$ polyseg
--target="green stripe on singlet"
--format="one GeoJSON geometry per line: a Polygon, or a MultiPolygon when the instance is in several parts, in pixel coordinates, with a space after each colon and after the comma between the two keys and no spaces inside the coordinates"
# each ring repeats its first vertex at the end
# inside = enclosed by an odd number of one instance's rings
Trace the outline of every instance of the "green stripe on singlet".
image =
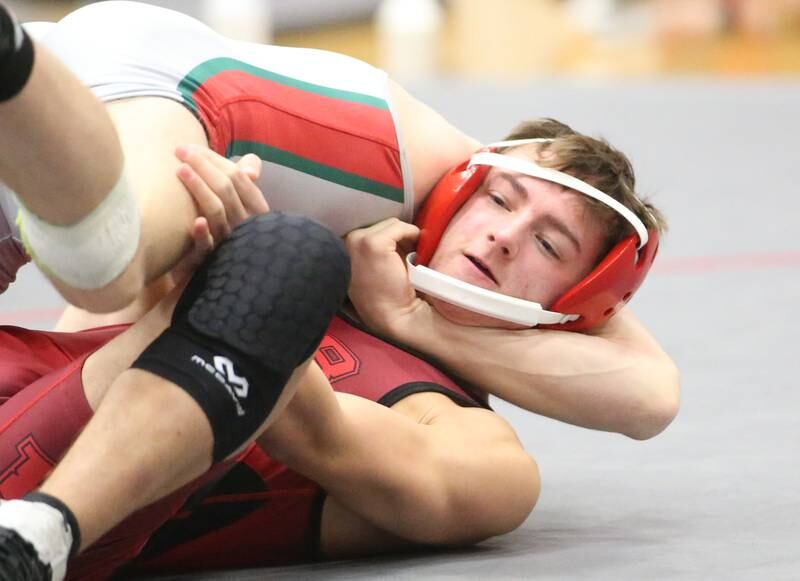
{"type": "Polygon", "coordinates": [[[353,189],[361,191],[402,204],[404,200],[404,193],[402,188],[398,188],[323,164],[310,160],[278,148],[257,142],[247,141],[233,141],[227,146],[226,157],[242,156],[248,153],[254,153],[262,159],[353,189]]]}
{"type": "Polygon", "coordinates": [[[385,110],[389,109],[388,103],[384,99],[356,92],[331,88],[290,77],[257,67],[236,59],[224,57],[208,60],[195,67],[182,79],[178,86],[178,90],[192,109],[196,112],[197,108],[193,98],[194,92],[204,83],[214,76],[227,71],[238,71],[318,95],[366,105],[385,110]]]}

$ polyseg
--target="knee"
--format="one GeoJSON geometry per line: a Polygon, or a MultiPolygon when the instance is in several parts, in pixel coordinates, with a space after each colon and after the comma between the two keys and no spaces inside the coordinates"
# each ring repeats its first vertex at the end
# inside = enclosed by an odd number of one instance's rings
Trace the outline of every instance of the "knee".
{"type": "Polygon", "coordinates": [[[314,353],[330,322],[345,297],[349,280],[349,259],[341,241],[326,228],[308,219],[276,213],[255,216],[237,227],[195,274],[176,306],[171,325],[140,357],[133,365],[162,376],[188,392],[205,412],[214,433],[214,460],[222,459],[254,436],[274,408],[293,371],[314,353]]]}

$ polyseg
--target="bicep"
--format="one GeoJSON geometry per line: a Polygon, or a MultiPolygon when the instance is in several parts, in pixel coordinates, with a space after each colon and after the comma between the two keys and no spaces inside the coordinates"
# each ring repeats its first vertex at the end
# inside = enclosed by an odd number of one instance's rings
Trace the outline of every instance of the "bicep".
{"type": "Polygon", "coordinates": [[[436,544],[461,544],[476,541],[513,530],[528,516],[538,498],[539,480],[536,464],[524,451],[510,426],[489,411],[458,408],[439,416],[429,424],[420,424],[403,415],[359,398],[353,398],[343,406],[351,416],[356,439],[350,441],[349,450],[334,459],[331,471],[339,471],[325,486],[333,496],[376,525],[404,538],[417,542],[436,544]]]}

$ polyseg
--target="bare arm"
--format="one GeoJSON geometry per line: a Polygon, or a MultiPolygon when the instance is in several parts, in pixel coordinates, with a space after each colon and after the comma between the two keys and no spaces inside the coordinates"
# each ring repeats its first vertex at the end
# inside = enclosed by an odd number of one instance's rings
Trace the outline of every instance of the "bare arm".
{"type": "Polygon", "coordinates": [[[465,327],[451,323],[431,310],[415,321],[414,331],[397,327],[396,332],[412,347],[433,355],[449,368],[500,398],[542,415],[587,428],[621,433],[635,439],[647,439],[663,431],[676,415],[679,407],[679,376],[676,366],[654,339],[629,311],[623,310],[603,328],[590,335],[549,330],[512,331],[465,327]]]}
{"type": "Polygon", "coordinates": [[[521,524],[531,511],[538,497],[539,479],[536,464],[524,451],[509,425],[490,411],[444,405],[442,413],[433,411],[424,423],[418,423],[405,414],[355,396],[333,393],[319,369],[315,368],[316,379],[302,385],[282,416],[259,441],[273,456],[317,482],[337,501],[371,523],[397,536],[416,542],[434,544],[460,544],[474,542],[512,530],[521,524]]]}
{"type": "Polygon", "coordinates": [[[621,433],[636,439],[645,439],[660,433],[676,415],[679,404],[679,377],[675,364],[630,312],[624,310],[591,335],[547,330],[514,331],[461,326],[448,321],[415,294],[409,284],[403,261],[398,251],[415,241],[418,231],[415,226],[387,221],[350,234],[347,239],[353,267],[350,297],[363,320],[373,329],[434,357],[457,374],[469,380],[485,391],[536,413],[583,427],[621,433]]]}

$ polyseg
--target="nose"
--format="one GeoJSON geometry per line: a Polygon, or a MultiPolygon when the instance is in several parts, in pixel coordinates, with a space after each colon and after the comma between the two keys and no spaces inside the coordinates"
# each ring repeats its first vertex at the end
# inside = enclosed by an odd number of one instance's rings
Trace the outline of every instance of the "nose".
{"type": "Polygon", "coordinates": [[[490,230],[487,236],[490,243],[498,248],[503,257],[510,259],[514,258],[519,251],[520,243],[521,229],[520,224],[516,221],[509,221],[490,230]]]}

